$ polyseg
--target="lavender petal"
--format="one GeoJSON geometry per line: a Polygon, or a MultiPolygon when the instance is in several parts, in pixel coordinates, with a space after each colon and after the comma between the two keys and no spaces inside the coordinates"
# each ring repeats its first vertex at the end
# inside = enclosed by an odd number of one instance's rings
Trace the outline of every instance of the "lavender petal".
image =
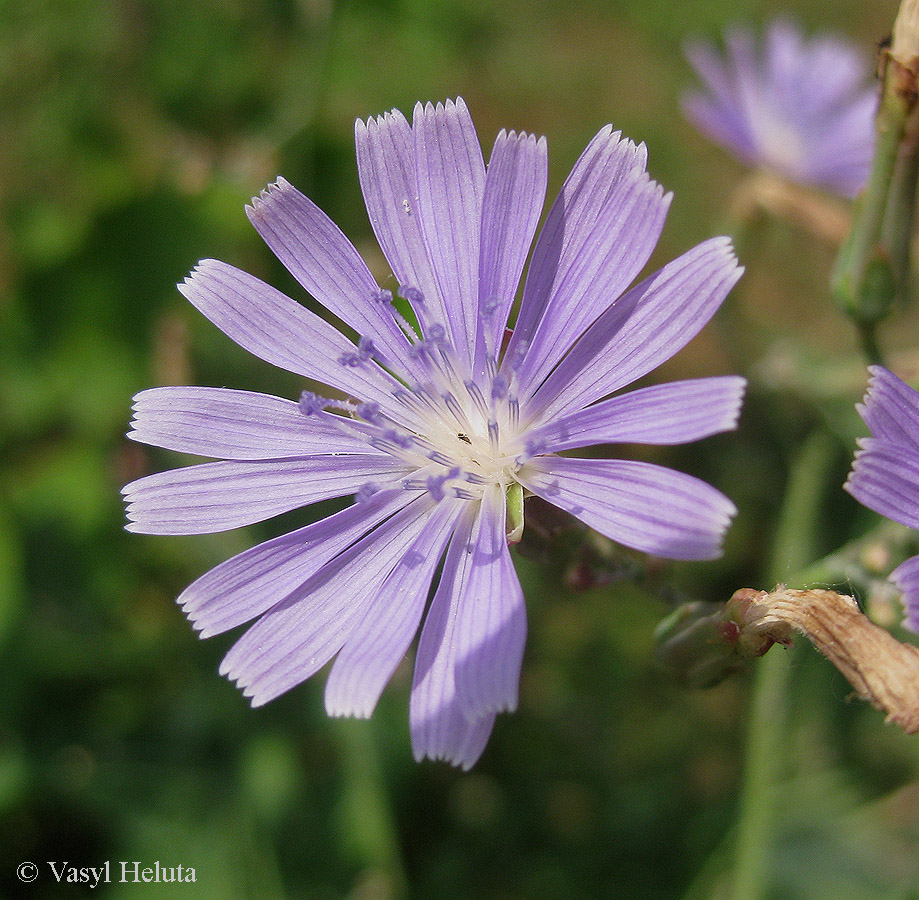
{"type": "Polygon", "coordinates": [[[647,155],[644,145],[637,146],[607,125],[591,141],[576,163],[552,206],[534,247],[520,308],[506,357],[512,359],[521,355],[530,345],[557,286],[566,278],[570,269],[578,264],[579,256],[594,231],[603,211],[622,184],[632,181],[645,171],[647,155]]]}
{"type": "Polygon", "coordinates": [[[403,407],[393,401],[392,392],[401,388],[400,384],[370,359],[360,365],[349,365],[347,361],[355,357],[355,345],[331,325],[290,298],[246,272],[215,260],[203,260],[178,288],[197,309],[240,346],[273,365],[335,387],[363,400],[376,402],[394,417],[404,417],[403,407]]]}
{"type": "Polygon", "coordinates": [[[486,173],[482,214],[478,294],[479,318],[483,332],[477,345],[480,355],[476,369],[481,369],[485,351],[496,357],[501,347],[506,324],[543,206],[545,198],[548,165],[545,139],[525,134],[507,133],[502,130],[495,142],[486,173]]]}
{"type": "Polygon", "coordinates": [[[463,595],[456,587],[471,542],[476,510],[471,503],[457,526],[447,551],[442,574],[423,627],[416,657],[410,706],[410,725],[414,757],[419,761],[424,758],[441,759],[468,769],[476,762],[484,748],[493,726],[494,713],[472,722],[465,716],[458,697],[455,679],[458,646],[457,629],[463,595]]]}
{"type": "Polygon", "coordinates": [[[461,98],[454,103],[416,105],[413,118],[418,199],[418,219],[444,303],[448,319],[443,324],[453,339],[453,345],[459,357],[469,365],[473,361],[477,327],[478,269],[482,205],[485,177],[485,168],[478,139],[468,110],[461,98]]]}
{"type": "Polygon", "coordinates": [[[690,442],[736,428],[746,384],[742,377],[723,376],[676,382],[648,387],[615,397],[553,421],[528,433],[529,440],[538,445],[550,447],[555,452],[598,444],[615,443],[678,444],[690,442]]]}
{"type": "Polygon", "coordinates": [[[148,534],[194,534],[218,532],[254,523],[317,501],[354,493],[370,479],[392,482],[406,471],[404,465],[390,456],[349,455],[236,462],[211,462],[149,475],[128,484],[121,490],[127,502],[128,530],[148,534]]]}
{"type": "Polygon", "coordinates": [[[381,248],[400,286],[408,286],[421,290],[425,303],[433,307],[443,323],[448,319],[421,229],[417,212],[418,202],[414,141],[411,127],[400,111],[394,110],[390,113],[365,122],[358,120],[355,125],[358,170],[363,194],[370,221],[381,248]]]}
{"type": "Polygon", "coordinates": [[[891,573],[890,579],[903,593],[903,602],[905,610],[904,626],[914,632],[919,633],[919,556],[914,556],[903,563],[891,573]]]}
{"type": "MultiPolygon", "coordinates": [[[[604,185],[606,195],[594,217],[563,216],[563,230],[567,239],[579,244],[577,254],[563,270],[560,265],[555,272],[543,314],[524,358],[518,369],[521,393],[532,393],[567,350],[636,277],[647,261],[659,237],[671,198],[648,177],[643,168],[633,164],[618,172],[611,185],[604,185]],[[573,234],[578,228],[584,228],[584,235],[573,234]]],[[[597,154],[592,166],[606,173],[611,163],[607,154],[597,154]]],[[[588,171],[585,180],[592,181],[588,171]]]]}
{"type": "Polygon", "coordinates": [[[859,442],[861,449],[856,452],[853,467],[843,488],[861,503],[881,515],[912,528],[919,528],[919,453],[915,447],[882,439],[867,438],[859,442]]]}
{"type": "Polygon", "coordinates": [[[605,208],[590,239],[579,255],[577,262],[557,286],[518,374],[522,392],[532,393],[569,349],[600,314],[607,310],[643,268],[659,238],[671,197],[665,194],[660,186],[643,174],[630,179],[605,208]]]}
{"type": "Polygon", "coordinates": [[[458,566],[452,588],[461,595],[455,639],[457,643],[454,677],[460,707],[467,720],[476,721],[489,714],[516,709],[521,666],[526,634],[526,618],[522,590],[511,560],[505,533],[505,492],[497,485],[488,488],[484,494],[466,551],[458,566]]]}
{"type": "Polygon", "coordinates": [[[843,109],[837,110],[832,119],[820,124],[820,143],[815,141],[809,152],[805,174],[813,183],[825,185],[845,196],[854,197],[864,186],[874,150],[874,122],[877,110],[877,98],[874,90],[869,89],[860,93],[843,109]]]}
{"type": "Polygon", "coordinates": [[[387,578],[376,589],[359,626],[348,639],[336,658],[326,683],[325,705],[328,715],[370,717],[387,682],[406,653],[419,625],[434,574],[461,511],[460,501],[446,499],[436,508],[424,530],[387,578]]]}
{"type": "Polygon", "coordinates": [[[380,491],[363,503],[356,503],[324,519],[255,546],[226,560],[197,579],[180,594],[177,601],[195,628],[205,638],[221,633],[253,619],[282,601],[314,575],[328,562],[372,529],[417,498],[419,493],[397,489],[380,491]]]}
{"type": "Polygon", "coordinates": [[[537,392],[530,406],[530,415],[546,421],[564,411],[581,408],[631,383],[659,366],[689,342],[709,320],[742,274],[732,251],[730,240],[722,237],[708,240],[667,265],[621,297],[583,336],[537,392]]]}
{"type": "Polygon", "coordinates": [[[336,557],[300,588],[267,612],[231,647],[220,667],[221,673],[237,683],[255,707],[262,705],[310,677],[336,654],[359,625],[370,599],[402,559],[429,522],[435,505],[428,497],[420,497],[336,557]]]}
{"type": "Polygon", "coordinates": [[[682,96],[680,102],[682,111],[688,120],[701,132],[707,135],[716,143],[732,151],[742,160],[750,164],[756,164],[756,154],[755,139],[751,133],[749,125],[734,109],[726,107],[701,92],[690,90],[682,96]]]}
{"type": "Polygon", "coordinates": [[[255,228],[275,254],[306,290],[325,307],[360,334],[372,339],[386,354],[391,362],[397,362],[411,370],[411,361],[407,355],[409,344],[386,305],[378,301],[379,288],[357,250],[334,223],[316,205],[284,179],[280,178],[254,200],[247,211],[255,228]]]}
{"type": "Polygon", "coordinates": [[[673,559],[699,560],[717,558],[721,553],[721,541],[736,510],[730,500],[710,485],[691,476],[652,464],[632,461],[539,457],[528,462],[519,472],[519,479],[526,488],[556,506],[567,511],[612,540],[644,552],[673,559]]]}
{"type": "Polygon", "coordinates": [[[142,391],[134,397],[132,429],[127,436],[136,441],[175,451],[222,459],[249,460],[317,455],[327,455],[329,451],[374,454],[366,438],[357,433],[351,435],[331,425],[318,416],[305,417],[295,402],[265,394],[209,387],[163,387],[142,391]]]}
{"type": "MultiPolygon", "coordinates": [[[[711,107],[728,118],[732,126],[731,130],[736,130],[746,137],[744,150],[753,151],[753,141],[744,118],[738,114],[733,77],[725,62],[708,43],[699,41],[687,41],[684,47],[685,56],[705,86],[713,95],[710,102],[711,107]]],[[[699,93],[687,95],[703,98],[705,94],[699,93]]]]}
{"type": "Polygon", "coordinates": [[[871,375],[864,403],[856,406],[875,438],[890,442],[901,443],[919,452],[919,394],[903,381],[881,366],[871,366],[868,371],[871,375]]]}

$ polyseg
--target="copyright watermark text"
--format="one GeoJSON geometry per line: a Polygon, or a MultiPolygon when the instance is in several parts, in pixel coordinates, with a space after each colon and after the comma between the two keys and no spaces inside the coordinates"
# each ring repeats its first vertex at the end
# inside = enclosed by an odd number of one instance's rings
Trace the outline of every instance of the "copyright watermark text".
{"type": "Polygon", "coordinates": [[[96,867],[80,866],[68,861],[48,861],[41,865],[25,860],[16,867],[16,875],[22,883],[34,883],[44,872],[50,880],[64,884],[80,884],[95,888],[100,884],[116,882],[125,883],[191,883],[197,881],[195,868],[183,865],[165,865],[159,861],[149,864],[136,861],[107,861],[96,867]]]}
{"type": "Polygon", "coordinates": [[[19,880],[25,883],[30,883],[36,880],[38,876],[38,866],[34,863],[26,861],[20,864],[17,868],[16,873],[19,880]]]}

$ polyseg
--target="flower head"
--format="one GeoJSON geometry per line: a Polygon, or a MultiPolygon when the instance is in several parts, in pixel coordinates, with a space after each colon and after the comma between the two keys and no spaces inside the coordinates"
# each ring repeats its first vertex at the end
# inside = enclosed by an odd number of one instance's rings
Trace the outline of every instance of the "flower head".
{"type": "Polygon", "coordinates": [[[873,150],[873,126],[877,103],[876,90],[866,86],[868,70],[858,49],[834,37],[820,36],[807,41],[791,23],[779,19],[769,27],[763,48],[758,48],[751,31],[737,26],[726,34],[727,55],[721,57],[711,45],[692,41],[686,48],[687,57],[707,90],[687,92],[682,101],[686,115],[702,132],[749,164],[772,170],[799,184],[824,187],[846,196],[854,196],[866,182],[873,150]]]}
{"type": "Polygon", "coordinates": [[[258,619],[230,650],[221,668],[258,706],[283,693],[335,658],[326,686],[326,706],[331,715],[368,716],[424,619],[415,665],[410,715],[414,753],[470,766],[483,750],[498,711],[515,709],[526,627],[523,599],[507,544],[519,531],[523,491],[539,495],[622,544],[664,557],[704,560],[716,556],[735,507],[719,491],[694,478],[647,462],[559,457],[558,452],[606,443],[680,444],[735,427],[744,386],[742,378],[713,376],[612,395],[670,358],[704,326],[741,274],[726,238],[706,241],[627,291],[650,257],[670,200],[645,172],[646,150],[604,127],[574,167],[534,246],[514,331],[506,327],[544,201],[548,164],[544,139],[501,131],[486,167],[467,107],[461,101],[416,107],[411,125],[398,111],[355,125],[360,181],[372,226],[395,276],[396,294],[380,289],[351,243],[311,201],[281,179],[254,200],[248,214],[259,233],[306,290],[359,336],[356,342],[287,296],[228,264],[206,259],[179,288],[185,296],[232,339],[264,360],[328,386],[344,401],[305,392],[298,403],[262,394],[203,387],[158,388],[135,397],[134,440],[221,460],[144,477],[125,487],[131,531],[185,535],[234,528],[324,499],[354,494],[356,502],[335,515],[247,550],[203,575],[178,600],[203,637],[258,619]],[[426,615],[426,603],[441,560],[442,568],[426,615]]]}
{"type": "MultiPolygon", "coordinates": [[[[864,505],[884,516],[911,528],[919,528],[919,393],[881,366],[873,366],[869,368],[871,376],[864,402],[858,406],[859,412],[871,431],[872,437],[860,440],[851,472],[844,488],[864,505]]],[[[890,580],[902,591],[906,615],[904,625],[919,633],[919,555],[907,560],[891,573],[890,580]]]]}

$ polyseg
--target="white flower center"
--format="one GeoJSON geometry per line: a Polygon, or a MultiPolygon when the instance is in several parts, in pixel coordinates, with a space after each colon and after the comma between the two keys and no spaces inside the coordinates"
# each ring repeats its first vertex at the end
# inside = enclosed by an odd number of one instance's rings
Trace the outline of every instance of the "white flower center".
{"type": "MultiPolygon", "coordinates": [[[[401,323],[412,341],[411,354],[424,373],[423,382],[402,388],[392,394],[404,415],[388,414],[375,403],[335,403],[308,393],[301,398],[301,408],[306,415],[320,414],[353,434],[357,429],[374,448],[384,450],[405,463],[407,473],[399,483],[408,490],[427,490],[438,500],[447,495],[472,500],[481,498],[489,484],[508,489],[525,459],[539,452],[526,439],[526,429],[521,429],[519,403],[514,392],[514,378],[498,371],[497,359],[489,358],[485,372],[473,379],[448,342],[440,325],[429,325],[426,340],[419,339],[406,323],[401,323]],[[331,406],[349,414],[343,417],[322,411],[331,406]]],[[[347,365],[368,365],[375,350],[372,341],[362,339],[355,352],[341,361],[347,365]]],[[[371,495],[377,487],[369,484],[359,495],[371,495]]]]}
{"type": "MultiPolygon", "coordinates": [[[[443,403],[440,416],[430,415],[418,435],[438,450],[436,461],[448,469],[459,468],[467,481],[473,484],[497,483],[506,486],[513,481],[518,468],[521,449],[516,433],[517,429],[506,398],[489,403],[485,411],[478,409],[464,384],[448,394],[451,399],[443,403]],[[457,407],[462,411],[462,415],[456,415],[457,407]]],[[[427,465],[431,459],[430,455],[418,459],[420,465],[427,465]]]]}

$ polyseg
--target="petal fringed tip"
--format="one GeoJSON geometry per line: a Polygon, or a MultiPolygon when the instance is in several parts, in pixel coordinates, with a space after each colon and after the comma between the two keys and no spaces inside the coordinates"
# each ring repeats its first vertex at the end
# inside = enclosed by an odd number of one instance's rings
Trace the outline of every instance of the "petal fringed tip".
{"type": "Polygon", "coordinates": [[[350,435],[317,416],[305,417],[295,402],[265,394],[209,387],[162,387],[142,391],[134,397],[132,428],[127,435],[132,440],[179,452],[220,459],[249,460],[317,455],[327,455],[330,451],[372,454],[373,449],[360,433],[350,435]]]}
{"type": "Polygon", "coordinates": [[[653,464],[630,461],[540,457],[526,464],[520,473],[520,480],[526,488],[554,505],[566,510],[602,534],[626,546],[651,554],[673,559],[692,560],[714,559],[721,555],[723,538],[736,511],[734,504],[713,487],[694,477],[653,464]]]}
{"type": "Polygon", "coordinates": [[[281,513],[322,500],[354,493],[371,479],[392,480],[405,470],[390,457],[365,455],[341,456],[326,455],[321,457],[268,460],[249,462],[224,461],[201,464],[146,476],[127,485],[121,490],[127,504],[128,530],[145,534],[184,535],[219,532],[265,520],[281,513]]]}
{"type": "Polygon", "coordinates": [[[236,683],[254,706],[261,706],[307,679],[325,665],[342,647],[355,631],[383,582],[405,557],[411,546],[429,523],[434,505],[430,500],[422,497],[387,520],[337,556],[301,587],[263,615],[231,648],[221,664],[220,672],[236,683]]]}
{"type": "Polygon", "coordinates": [[[746,386],[745,379],[734,376],[722,376],[657,385],[619,395],[553,421],[530,432],[530,440],[539,446],[550,446],[556,451],[610,443],[637,443],[671,445],[691,442],[736,428],[746,386]]]}
{"type": "Polygon", "coordinates": [[[335,223],[310,200],[283,178],[279,178],[253,200],[247,210],[250,220],[263,239],[305,289],[325,307],[361,334],[371,334],[383,341],[395,337],[397,346],[404,349],[404,339],[401,343],[392,318],[381,315],[373,300],[378,291],[378,286],[357,250],[335,223]],[[386,334],[377,334],[381,328],[386,334]]]}
{"type": "Polygon", "coordinates": [[[868,438],[859,440],[860,449],[856,453],[852,469],[843,488],[863,505],[888,518],[912,528],[919,528],[919,451],[901,444],[893,443],[882,439],[868,438]]]}
{"type": "Polygon", "coordinates": [[[871,366],[869,383],[864,402],[856,407],[875,438],[900,443],[919,452],[919,394],[902,380],[881,366],[871,366]]]}

